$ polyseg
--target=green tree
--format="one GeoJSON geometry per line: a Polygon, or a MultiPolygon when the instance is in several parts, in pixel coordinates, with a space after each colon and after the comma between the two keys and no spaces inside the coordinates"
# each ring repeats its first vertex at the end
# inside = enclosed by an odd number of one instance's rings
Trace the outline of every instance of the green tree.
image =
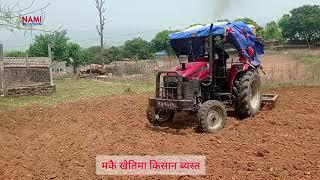
{"type": "Polygon", "coordinates": [[[30,56],[39,57],[48,57],[48,44],[52,44],[52,50],[53,60],[56,61],[67,61],[68,59],[68,52],[67,43],[69,39],[68,39],[66,31],[62,31],[60,32],[56,32],[54,33],[37,35],[34,42],[29,49],[29,54],[30,56]]]}
{"type": "Polygon", "coordinates": [[[101,47],[99,46],[94,46],[87,48],[86,51],[88,55],[88,62],[90,63],[97,64],[101,63],[101,47]]]}
{"type": "Polygon", "coordinates": [[[264,37],[264,31],[263,27],[258,24],[258,23],[253,20],[249,18],[245,17],[246,18],[240,18],[233,20],[236,21],[243,22],[249,25],[254,25],[256,28],[257,32],[257,36],[260,37],[264,37]]]}
{"type": "Polygon", "coordinates": [[[283,42],[283,39],[282,32],[278,25],[275,21],[271,21],[273,22],[268,23],[265,28],[264,37],[265,40],[276,40],[280,42],[283,42]]]}
{"type": "Polygon", "coordinates": [[[9,51],[11,52],[6,52],[5,55],[7,57],[26,57],[27,53],[23,51],[9,51]]]}
{"type": "Polygon", "coordinates": [[[291,10],[289,15],[285,15],[280,21],[279,23],[284,33],[285,38],[292,39],[304,39],[308,41],[318,40],[320,37],[320,6],[318,5],[306,5],[301,7],[291,10]]]}
{"type": "Polygon", "coordinates": [[[68,51],[69,63],[72,64],[75,73],[76,71],[76,69],[81,65],[88,63],[89,55],[89,53],[85,50],[81,48],[79,44],[70,42],[67,45],[68,51]]]}
{"type": "Polygon", "coordinates": [[[162,51],[167,51],[165,52],[169,55],[173,55],[173,51],[169,43],[169,34],[176,32],[178,31],[174,30],[165,30],[156,34],[156,36],[152,39],[151,44],[151,51],[154,53],[162,51]]]}
{"type": "Polygon", "coordinates": [[[141,38],[134,38],[136,39],[126,41],[123,47],[123,54],[124,58],[134,58],[138,57],[138,59],[142,59],[143,60],[148,59],[153,57],[153,55],[151,51],[151,46],[149,42],[144,40],[141,38]]]}
{"type": "Polygon", "coordinates": [[[294,33],[292,32],[292,28],[290,28],[291,24],[290,26],[290,15],[288,14],[284,14],[286,15],[283,15],[281,19],[280,19],[278,23],[280,28],[282,32],[283,38],[291,39],[290,38],[290,37],[294,37],[294,33]],[[287,29],[288,28],[290,29],[287,29]]]}
{"type": "Polygon", "coordinates": [[[123,59],[123,48],[122,46],[118,47],[113,46],[109,48],[107,48],[106,52],[106,56],[108,60],[108,63],[110,63],[114,61],[118,61],[123,59]]]}

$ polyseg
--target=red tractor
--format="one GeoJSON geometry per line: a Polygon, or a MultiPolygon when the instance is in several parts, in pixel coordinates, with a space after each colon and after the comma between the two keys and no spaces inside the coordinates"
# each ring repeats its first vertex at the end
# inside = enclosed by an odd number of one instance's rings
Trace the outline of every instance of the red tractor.
{"type": "MultiPolygon", "coordinates": [[[[160,125],[173,119],[175,112],[189,111],[198,113],[199,127],[205,132],[214,133],[222,129],[225,125],[227,113],[227,108],[234,108],[236,115],[241,119],[256,115],[260,110],[263,98],[259,70],[261,67],[258,56],[264,53],[263,46],[256,37],[251,28],[245,24],[240,22],[232,22],[223,24],[202,26],[191,28],[181,32],[175,33],[169,35],[170,45],[178,57],[188,57],[188,62],[181,65],[169,71],[162,71],[157,74],[156,83],[156,90],[155,97],[149,99],[149,105],[147,111],[147,117],[150,123],[154,125],[160,125]],[[226,66],[230,55],[225,51],[226,47],[233,47],[238,51],[240,58],[238,63],[232,62],[230,66],[226,66]]],[[[276,96],[268,98],[275,100],[276,96]]]]}

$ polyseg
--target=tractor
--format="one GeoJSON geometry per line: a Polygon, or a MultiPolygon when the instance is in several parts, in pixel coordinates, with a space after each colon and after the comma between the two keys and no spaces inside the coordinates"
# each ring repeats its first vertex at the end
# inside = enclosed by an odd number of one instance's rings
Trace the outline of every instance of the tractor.
{"type": "Polygon", "coordinates": [[[255,34],[252,28],[246,24],[241,22],[228,22],[223,23],[192,27],[180,32],[169,34],[170,45],[178,58],[183,58],[187,60],[171,70],[158,72],[156,78],[156,88],[155,97],[149,98],[149,104],[147,110],[147,118],[152,125],[158,126],[166,122],[172,121],[176,112],[187,111],[197,114],[200,129],[204,132],[211,133],[215,133],[224,128],[227,116],[227,110],[234,109],[235,114],[239,119],[243,119],[254,116],[259,112],[263,101],[275,101],[278,95],[263,95],[262,90],[260,76],[261,65],[258,56],[264,54],[264,47],[255,34]],[[239,54],[239,60],[236,62],[227,63],[230,55],[226,52],[230,49],[235,49],[237,54],[239,54]]]}

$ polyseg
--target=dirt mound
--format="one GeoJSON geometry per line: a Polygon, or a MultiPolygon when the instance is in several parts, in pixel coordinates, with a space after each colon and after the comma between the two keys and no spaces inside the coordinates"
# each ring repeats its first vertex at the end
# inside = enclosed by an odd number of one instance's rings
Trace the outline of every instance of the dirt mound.
{"type": "MultiPolygon", "coordinates": [[[[64,104],[49,108],[28,108],[11,111],[0,111],[0,179],[5,178],[68,179],[66,178],[96,179],[95,170],[95,155],[169,155],[194,154],[207,156],[207,175],[197,178],[202,179],[270,179],[274,178],[287,179],[298,179],[305,178],[316,179],[320,177],[320,110],[320,88],[304,88],[292,88],[274,91],[280,93],[281,97],[275,109],[263,111],[256,117],[240,122],[233,118],[228,118],[226,128],[216,135],[200,134],[196,132],[196,123],[190,115],[183,113],[177,116],[174,124],[170,125],[170,128],[162,131],[149,129],[145,115],[148,95],[134,95],[116,96],[99,100],[64,104]]],[[[133,180],[138,177],[126,177],[133,180]]],[[[194,177],[184,177],[189,180],[194,177]]]]}

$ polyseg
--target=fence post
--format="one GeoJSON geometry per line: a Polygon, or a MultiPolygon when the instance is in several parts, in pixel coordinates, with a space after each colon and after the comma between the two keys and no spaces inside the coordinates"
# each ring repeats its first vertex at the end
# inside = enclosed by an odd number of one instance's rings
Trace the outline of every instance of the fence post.
{"type": "Polygon", "coordinates": [[[92,65],[91,63],[89,69],[90,67],[90,72],[89,70],[90,73],[89,74],[91,79],[92,75],[92,65]]]}
{"type": "Polygon", "coordinates": [[[49,63],[50,78],[50,84],[53,85],[54,85],[53,80],[52,65],[52,55],[51,44],[48,44],[48,49],[49,63]]]}
{"type": "Polygon", "coordinates": [[[3,56],[4,58],[3,53],[3,44],[0,44],[0,73],[1,89],[1,95],[5,94],[4,93],[4,61],[3,56]]]}
{"type": "Polygon", "coordinates": [[[26,55],[26,68],[29,69],[29,61],[28,52],[26,55]]]}
{"type": "Polygon", "coordinates": [[[115,60],[114,73],[115,77],[116,76],[118,75],[117,66],[117,60],[115,60]]]}

